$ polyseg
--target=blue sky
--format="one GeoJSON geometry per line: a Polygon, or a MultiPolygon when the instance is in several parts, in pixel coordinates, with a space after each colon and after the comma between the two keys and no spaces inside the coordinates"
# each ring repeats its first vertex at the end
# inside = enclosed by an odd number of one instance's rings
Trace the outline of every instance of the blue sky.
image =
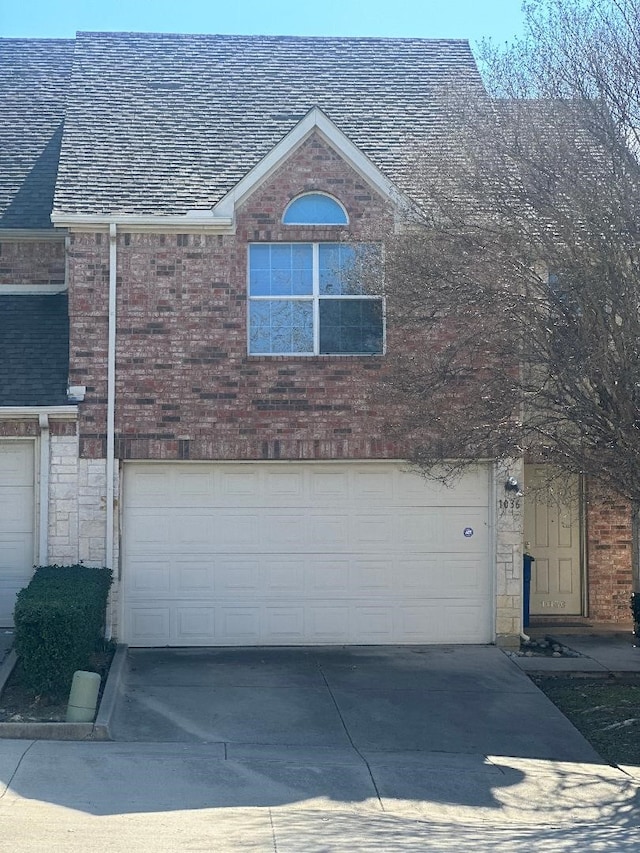
{"type": "Polygon", "coordinates": [[[423,37],[444,38],[467,38],[474,42],[488,36],[499,42],[512,39],[520,31],[522,20],[519,0],[359,0],[322,0],[314,3],[309,0],[21,0],[0,0],[0,37],[72,37],[76,30],[140,31],[209,33],[423,37]]]}

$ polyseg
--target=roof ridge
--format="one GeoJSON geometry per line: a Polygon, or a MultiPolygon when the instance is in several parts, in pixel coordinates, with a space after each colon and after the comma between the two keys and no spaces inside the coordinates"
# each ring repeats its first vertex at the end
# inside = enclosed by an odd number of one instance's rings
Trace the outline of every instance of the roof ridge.
{"type": "Polygon", "coordinates": [[[425,44],[469,44],[469,39],[461,38],[435,38],[421,37],[347,36],[331,36],[288,34],[197,33],[156,32],[152,31],[122,31],[78,30],[75,38],[91,36],[125,37],[132,36],[154,39],[163,39],[167,38],[208,40],[213,39],[261,41],[283,41],[287,40],[329,42],[378,42],[386,44],[402,43],[425,44]]]}

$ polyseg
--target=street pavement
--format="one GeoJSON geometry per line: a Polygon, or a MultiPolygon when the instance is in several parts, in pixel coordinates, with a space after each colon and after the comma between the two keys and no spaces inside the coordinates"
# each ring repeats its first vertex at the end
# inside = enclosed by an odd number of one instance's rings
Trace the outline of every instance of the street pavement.
{"type": "Polygon", "coordinates": [[[0,849],[13,853],[32,851],[272,851],[276,853],[325,853],[329,851],[562,851],[640,851],[640,768],[615,768],[602,763],[587,743],[510,658],[494,647],[398,647],[378,649],[279,649],[137,650],[129,652],[129,667],[113,721],[113,742],[0,741],[0,849]]]}

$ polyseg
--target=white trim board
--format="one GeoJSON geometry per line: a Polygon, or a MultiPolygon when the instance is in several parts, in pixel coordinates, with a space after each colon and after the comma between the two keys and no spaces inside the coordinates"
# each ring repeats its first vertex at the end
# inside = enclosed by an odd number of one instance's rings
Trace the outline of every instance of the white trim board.
{"type": "Polygon", "coordinates": [[[13,295],[25,296],[42,295],[50,295],[68,291],[67,285],[63,283],[61,284],[45,284],[37,285],[29,284],[25,285],[15,284],[0,284],[0,296],[13,295]]]}
{"type": "Polygon", "coordinates": [[[77,420],[78,408],[75,404],[67,406],[35,406],[31,407],[19,406],[0,406],[0,419],[34,419],[39,420],[41,414],[45,414],[54,418],[66,420],[77,420]]]}

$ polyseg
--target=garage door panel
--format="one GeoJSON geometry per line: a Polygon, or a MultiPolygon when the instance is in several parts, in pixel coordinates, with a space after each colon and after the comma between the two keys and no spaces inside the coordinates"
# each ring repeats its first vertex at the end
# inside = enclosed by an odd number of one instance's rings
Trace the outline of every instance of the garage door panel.
{"type": "Polygon", "coordinates": [[[308,482],[309,498],[315,505],[322,506],[335,506],[336,502],[340,503],[344,503],[345,497],[349,492],[350,483],[347,474],[343,471],[331,471],[329,468],[324,470],[316,470],[309,473],[308,482]]]}
{"type": "Polygon", "coordinates": [[[215,636],[216,644],[225,645],[233,644],[244,645],[252,645],[260,642],[261,633],[260,628],[261,608],[257,606],[253,607],[243,606],[227,606],[218,607],[219,617],[219,630],[215,636]]]}
{"type": "Polygon", "coordinates": [[[0,533],[0,570],[6,578],[10,572],[16,573],[20,578],[25,577],[30,580],[33,569],[33,533],[18,533],[0,533]]]}
{"type": "Polygon", "coordinates": [[[269,605],[265,608],[264,615],[263,635],[273,637],[272,643],[288,645],[298,645],[304,643],[305,631],[305,609],[302,605],[292,606],[269,605]]]}
{"type": "MultiPolygon", "coordinates": [[[[316,512],[312,517],[307,518],[308,538],[309,545],[313,550],[326,551],[334,551],[338,549],[348,550],[350,543],[350,533],[352,534],[348,518],[344,515],[325,510],[316,512]]],[[[301,540],[299,533],[294,539],[299,549],[301,540]]]]}
{"type": "Polygon", "coordinates": [[[141,558],[132,558],[130,562],[130,575],[129,582],[131,593],[157,597],[161,592],[172,592],[173,561],[167,558],[154,557],[149,559],[141,558]]]}
{"type": "Polygon", "coordinates": [[[195,593],[204,594],[208,597],[215,594],[215,577],[214,564],[212,560],[203,561],[181,560],[175,563],[176,592],[180,595],[185,594],[191,595],[195,593]]]}
{"type": "Polygon", "coordinates": [[[280,510],[271,507],[262,513],[257,514],[258,521],[261,531],[260,543],[266,551],[299,550],[300,542],[308,540],[308,516],[302,508],[297,510],[285,509],[280,510]]]}
{"type": "Polygon", "coordinates": [[[0,626],[9,627],[13,625],[13,611],[17,592],[27,585],[33,573],[34,554],[34,442],[30,441],[0,441],[0,626]]]}
{"type": "Polygon", "coordinates": [[[442,642],[441,638],[453,620],[456,627],[456,643],[477,642],[476,636],[482,632],[486,618],[485,609],[486,602],[458,602],[454,607],[442,601],[431,601],[400,607],[398,611],[399,631],[404,637],[404,642],[416,642],[437,643],[442,642]]]}
{"type": "Polygon", "coordinates": [[[472,507],[485,508],[487,503],[487,470],[485,466],[480,466],[476,468],[468,468],[460,478],[454,478],[448,485],[436,479],[425,477],[406,467],[397,469],[396,477],[401,481],[398,497],[398,502],[402,505],[428,505],[442,507],[472,507]]]}
{"type": "Polygon", "coordinates": [[[171,608],[168,604],[164,607],[145,607],[137,605],[129,610],[127,616],[127,636],[131,638],[131,643],[139,645],[162,646],[171,643],[171,608]]]}
{"type": "Polygon", "coordinates": [[[353,609],[354,617],[352,621],[353,631],[353,636],[360,638],[360,642],[375,644],[390,644],[394,642],[393,619],[393,610],[387,606],[356,605],[353,609]]]}
{"type": "Polygon", "coordinates": [[[396,483],[395,471],[391,470],[366,471],[362,470],[354,472],[353,479],[353,496],[360,504],[364,506],[396,503],[395,487],[396,483]]]}
{"type": "Polygon", "coordinates": [[[132,507],[129,511],[128,525],[131,534],[128,543],[131,554],[156,554],[168,549],[171,541],[171,532],[166,511],[162,509],[132,507]]]}
{"type": "Polygon", "coordinates": [[[331,602],[310,605],[307,609],[307,621],[306,630],[307,642],[312,644],[339,643],[345,643],[350,641],[349,627],[351,623],[351,618],[350,608],[341,603],[331,602]]]}
{"type": "Polygon", "coordinates": [[[215,552],[235,553],[254,552],[261,550],[264,542],[264,529],[265,525],[260,513],[255,510],[240,508],[231,510],[228,506],[218,510],[212,508],[209,522],[212,532],[212,547],[215,552]]]}
{"type": "Polygon", "coordinates": [[[128,479],[126,499],[128,506],[132,509],[136,507],[163,506],[170,502],[175,492],[173,485],[173,478],[168,472],[164,473],[160,470],[142,466],[136,473],[136,477],[128,479]]]}
{"type": "Polygon", "coordinates": [[[395,589],[395,573],[390,572],[388,560],[382,560],[371,557],[355,560],[352,584],[353,591],[358,595],[362,592],[367,595],[376,594],[382,594],[386,595],[395,589]]]}
{"type": "Polygon", "coordinates": [[[32,535],[33,527],[33,485],[29,488],[23,486],[6,488],[3,483],[0,487],[0,534],[12,532],[20,532],[32,535]]]}
{"type": "Polygon", "coordinates": [[[440,591],[446,590],[448,598],[467,597],[474,595],[482,595],[486,593],[486,560],[446,555],[427,559],[417,556],[397,560],[397,588],[409,594],[414,594],[429,588],[440,591]]]}
{"type": "Polygon", "coordinates": [[[216,627],[215,608],[204,605],[196,605],[184,606],[178,605],[176,609],[176,627],[175,634],[172,638],[172,642],[178,642],[183,645],[196,645],[202,642],[208,642],[216,633],[216,627]]]}
{"type": "Polygon", "coordinates": [[[350,567],[350,558],[341,556],[308,555],[306,559],[306,588],[310,593],[312,598],[319,594],[323,596],[343,594],[349,590],[350,567]]]}
{"type": "Polygon", "coordinates": [[[470,504],[465,504],[467,481],[451,490],[403,470],[401,465],[345,463],[204,464],[198,477],[198,463],[126,463],[123,544],[126,640],[134,645],[237,645],[248,644],[482,642],[491,640],[488,556],[487,471],[473,473],[469,479],[470,504]],[[141,498],[134,482],[145,468],[147,497],[141,498]],[[172,487],[159,489],[154,475],[163,474],[172,487]],[[481,484],[484,489],[484,506],[475,505],[481,484]]]}
{"type": "Polygon", "coordinates": [[[34,465],[33,442],[10,441],[1,443],[1,483],[3,488],[24,487],[33,488],[34,465]]]}
{"type": "Polygon", "coordinates": [[[287,556],[267,557],[262,561],[265,584],[264,592],[268,595],[281,597],[292,596],[299,598],[305,587],[305,572],[300,558],[287,556]]]}
{"type": "Polygon", "coordinates": [[[183,471],[176,471],[172,485],[172,492],[177,504],[183,506],[190,506],[208,504],[215,493],[214,482],[214,475],[206,470],[192,466],[187,466],[183,471]]]}
{"type": "Polygon", "coordinates": [[[215,577],[215,584],[216,594],[223,596],[232,595],[238,595],[257,594],[259,590],[259,583],[260,573],[256,557],[246,558],[240,557],[236,558],[225,555],[220,557],[216,560],[215,577]]]}
{"type": "MultiPolygon", "coordinates": [[[[268,475],[269,484],[268,488],[271,499],[276,505],[295,506],[304,497],[305,491],[305,474],[301,471],[282,470],[270,472],[268,475]]],[[[254,500],[256,493],[254,492],[254,500]]]]}
{"type": "Polygon", "coordinates": [[[174,513],[165,519],[165,526],[169,534],[170,549],[181,553],[185,547],[189,551],[210,552],[215,548],[216,537],[220,535],[217,524],[213,523],[211,511],[205,512],[194,512],[190,510],[174,513]]]}

